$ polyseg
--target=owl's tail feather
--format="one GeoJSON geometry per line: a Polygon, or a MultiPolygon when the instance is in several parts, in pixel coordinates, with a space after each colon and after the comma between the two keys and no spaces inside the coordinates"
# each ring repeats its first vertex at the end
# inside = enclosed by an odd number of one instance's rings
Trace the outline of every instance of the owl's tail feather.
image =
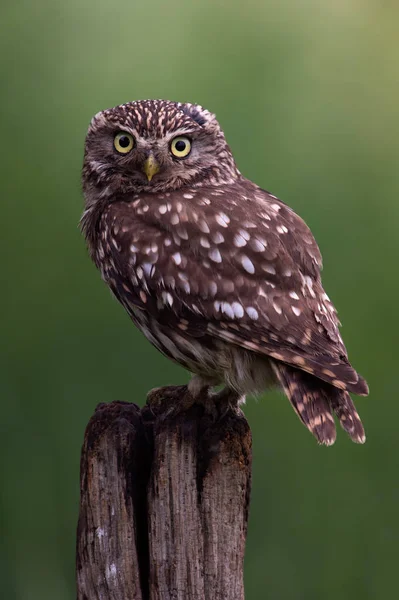
{"type": "Polygon", "coordinates": [[[336,441],[336,429],[332,413],[334,412],[339,420],[342,427],[349,435],[354,442],[364,443],[365,436],[362,424],[348,392],[332,386],[307,373],[291,367],[282,363],[272,361],[272,367],[278,380],[299,418],[314,436],[320,444],[331,445],[336,441]]]}
{"type": "Polygon", "coordinates": [[[342,390],[338,390],[338,393],[335,393],[330,396],[330,404],[338,419],[342,428],[346,431],[352,440],[357,443],[364,443],[366,440],[364,429],[360,418],[357,412],[354,404],[348,392],[342,390]]]}

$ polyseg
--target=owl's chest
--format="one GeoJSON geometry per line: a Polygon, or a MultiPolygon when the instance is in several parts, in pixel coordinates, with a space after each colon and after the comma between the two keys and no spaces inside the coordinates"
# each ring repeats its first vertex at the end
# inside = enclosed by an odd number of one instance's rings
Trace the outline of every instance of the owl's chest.
{"type": "Polygon", "coordinates": [[[141,223],[132,222],[131,218],[123,218],[103,220],[94,253],[94,259],[103,279],[107,284],[115,296],[122,304],[134,322],[153,343],[148,322],[149,316],[156,320],[165,303],[171,296],[165,292],[163,268],[160,264],[160,246],[162,242],[160,232],[145,231],[141,223]]]}

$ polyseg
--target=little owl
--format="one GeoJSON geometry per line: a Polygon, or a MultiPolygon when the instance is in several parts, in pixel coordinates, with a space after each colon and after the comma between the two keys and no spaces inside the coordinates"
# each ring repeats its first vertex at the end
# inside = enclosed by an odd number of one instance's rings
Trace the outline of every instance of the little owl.
{"type": "Polygon", "coordinates": [[[319,249],[307,225],[291,208],[241,175],[215,116],[198,105],[158,100],[130,102],[98,113],[91,122],[86,139],[83,173],[85,208],[81,222],[91,256],[103,278],[136,325],[157,349],[193,374],[188,389],[192,398],[208,397],[215,402],[228,399],[228,404],[242,401],[246,394],[258,393],[274,385],[282,388],[300,419],[321,444],[331,445],[336,439],[333,413],[354,442],[365,442],[364,430],[349,393],[368,395],[368,385],[349,363],[345,346],[341,338],[336,310],[323,289],[320,276],[322,261],[319,249]],[[222,383],[225,387],[218,395],[210,389],[222,383]]]}

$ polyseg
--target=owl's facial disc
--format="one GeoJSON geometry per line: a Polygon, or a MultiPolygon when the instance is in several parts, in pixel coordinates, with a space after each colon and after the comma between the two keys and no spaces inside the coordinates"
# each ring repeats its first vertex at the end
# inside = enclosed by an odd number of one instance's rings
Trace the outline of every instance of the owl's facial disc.
{"type": "Polygon", "coordinates": [[[133,193],[148,192],[155,193],[178,190],[184,186],[207,182],[218,183],[233,180],[239,176],[232,155],[214,115],[197,105],[160,101],[139,101],[122,105],[100,112],[93,118],[86,140],[84,173],[86,188],[94,189],[108,200],[133,193]]]}

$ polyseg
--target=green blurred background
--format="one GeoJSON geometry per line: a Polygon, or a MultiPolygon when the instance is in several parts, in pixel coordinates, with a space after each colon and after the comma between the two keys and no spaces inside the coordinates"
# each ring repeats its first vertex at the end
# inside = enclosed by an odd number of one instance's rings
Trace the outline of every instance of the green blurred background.
{"type": "Polygon", "coordinates": [[[247,600],[280,599],[393,598],[397,589],[399,487],[397,374],[398,350],[398,106],[399,81],[398,2],[374,0],[314,0],[223,2],[167,2],[3,0],[0,10],[1,118],[1,308],[0,563],[1,597],[7,600],[71,600],[74,596],[74,548],[78,506],[79,458],[84,428],[98,402],[120,399],[144,402],[148,388],[187,381],[187,374],[158,354],[131,325],[122,308],[112,298],[89,259],[77,225],[82,208],[80,176],[84,138],[91,116],[101,109],[135,99],[162,98],[200,103],[217,114],[242,172],[291,205],[310,225],[321,247],[325,266],[324,283],[344,322],[343,334],[353,363],[369,381],[372,396],[356,401],[368,434],[366,446],[355,446],[341,432],[334,448],[321,448],[301,425],[286,400],[276,393],[248,402],[245,410],[254,434],[254,478],[245,574],[247,600]]]}

